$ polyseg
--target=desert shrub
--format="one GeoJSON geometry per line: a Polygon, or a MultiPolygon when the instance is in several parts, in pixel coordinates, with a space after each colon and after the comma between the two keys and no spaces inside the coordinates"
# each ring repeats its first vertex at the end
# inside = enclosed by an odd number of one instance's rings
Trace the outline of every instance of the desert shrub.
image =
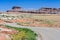
{"type": "Polygon", "coordinates": [[[19,28],[6,25],[4,25],[8,28],[14,29],[18,31],[18,33],[16,34],[10,35],[12,36],[12,40],[36,40],[36,38],[37,34],[33,31],[31,29],[25,28],[19,28]]]}

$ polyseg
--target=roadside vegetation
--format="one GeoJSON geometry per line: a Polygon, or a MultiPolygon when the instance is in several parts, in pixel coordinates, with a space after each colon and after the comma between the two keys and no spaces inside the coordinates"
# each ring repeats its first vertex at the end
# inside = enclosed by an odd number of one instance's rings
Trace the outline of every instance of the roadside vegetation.
{"type": "Polygon", "coordinates": [[[37,34],[33,31],[29,29],[25,28],[21,28],[13,27],[6,25],[5,26],[5,27],[17,30],[18,31],[17,34],[12,34],[11,37],[12,40],[36,40],[37,34]]]}

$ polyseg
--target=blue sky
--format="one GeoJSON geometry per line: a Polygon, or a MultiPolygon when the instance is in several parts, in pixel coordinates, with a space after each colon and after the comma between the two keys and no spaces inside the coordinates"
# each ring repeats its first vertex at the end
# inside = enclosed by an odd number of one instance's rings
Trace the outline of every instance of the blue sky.
{"type": "Polygon", "coordinates": [[[34,9],[38,9],[42,7],[49,7],[56,8],[60,8],[60,0],[0,0],[0,11],[5,11],[10,9],[14,6],[19,6],[26,9],[31,9],[29,8],[34,9]]]}

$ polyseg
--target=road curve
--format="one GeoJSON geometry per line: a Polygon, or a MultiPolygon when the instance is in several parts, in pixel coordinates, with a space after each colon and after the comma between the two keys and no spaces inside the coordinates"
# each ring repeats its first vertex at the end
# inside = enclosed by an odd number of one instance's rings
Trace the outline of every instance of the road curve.
{"type": "Polygon", "coordinates": [[[28,28],[34,31],[35,32],[39,35],[41,35],[37,37],[39,38],[39,37],[41,38],[37,40],[41,40],[42,37],[42,40],[60,40],[60,28],[54,28],[42,27],[32,27],[28,26],[30,27],[25,26],[21,26],[17,25],[14,23],[6,23],[6,25],[8,25],[21,28],[28,28]]]}

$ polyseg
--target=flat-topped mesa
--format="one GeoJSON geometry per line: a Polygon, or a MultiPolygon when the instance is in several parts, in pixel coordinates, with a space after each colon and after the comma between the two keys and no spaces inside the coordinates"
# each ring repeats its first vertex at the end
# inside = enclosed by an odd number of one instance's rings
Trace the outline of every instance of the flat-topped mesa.
{"type": "Polygon", "coordinates": [[[17,6],[13,6],[11,10],[7,10],[7,12],[17,12],[21,10],[21,7],[17,6]]]}
{"type": "Polygon", "coordinates": [[[44,7],[40,9],[36,10],[32,10],[28,11],[27,9],[27,11],[22,9],[22,8],[18,6],[14,6],[13,5],[12,10],[8,10],[7,12],[14,12],[25,13],[31,13],[35,14],[33,13],[38,14],[60,14],[60,8],[48,8],[44,7]]]}
{"type": "Polygon", "coordinates": [[[45,14],[43,13],[48,14],[60,14],[60,8],[48,8],[44,7],[38,10],[38,12],[39,10],[41,14],[42,13],[45,14]]]}
{"type": "Polygon", "coordinates": [[[15,10],[20,10],[22,8],[18,6],[13,6],[12,9],[15,10]]]}
{"type": "Polygon", "coordinates": [[[7,10],[7,12],[15,12],[26,13],[39,13],[35,10],[31,11],[33,10],[27,11],[29,10],[23,10],[21,7],[17,6],[13,6],[11,10],[7,10]]]}

